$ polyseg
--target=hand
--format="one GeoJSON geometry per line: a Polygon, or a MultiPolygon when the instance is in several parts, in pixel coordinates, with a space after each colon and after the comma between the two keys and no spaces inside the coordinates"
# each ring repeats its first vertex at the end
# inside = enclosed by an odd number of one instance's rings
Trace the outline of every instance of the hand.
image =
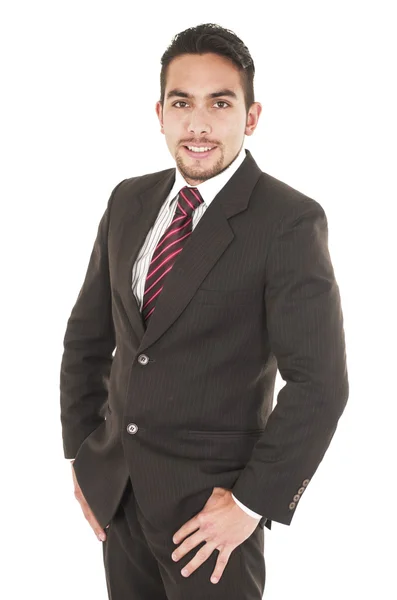
{"type": "Polygon", "coordinates": [[[73,461],[71,464],[74,484],[74,494],[80,504],[83,511],[85,517],[88,521],[91,526],[97,537],[101,541],[106,541],[106,535],[104,531],[99,524],[94,515],[87,502],[77,481],[73,465],[73,461]]]}
{"type": "Polygon", "coordinates": [[[188,576],[202,564],[212,553],[215,549],[219,550],[217,562],[211,577],[211,583],[217,583],[220,579],[233,550],[250,536],[257,526],[260,518],[253,517],[240,508],[234,500],[231,491],[224,488],[214,487],[211,495],[203,509],[181,527],[173,536],[174,543],[178,544],[189,535],[185,541],[172,553],[173,560],[177,561],[193,548],[203,541],[208,542],[201,547],[193,558],[180,573],[184,576],[188,576]]]}

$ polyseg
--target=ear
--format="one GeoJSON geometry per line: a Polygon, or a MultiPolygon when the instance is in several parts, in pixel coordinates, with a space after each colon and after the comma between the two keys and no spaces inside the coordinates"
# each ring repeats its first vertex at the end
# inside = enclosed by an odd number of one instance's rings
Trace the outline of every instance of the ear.
{"type": "Polygon", "coordinates": [[[157,116],[159,120],[162,131],[163,129],[163,125],[162,106],[160,102],[161,101],[157,101],[156,104],[155,108],[157,116]]]}

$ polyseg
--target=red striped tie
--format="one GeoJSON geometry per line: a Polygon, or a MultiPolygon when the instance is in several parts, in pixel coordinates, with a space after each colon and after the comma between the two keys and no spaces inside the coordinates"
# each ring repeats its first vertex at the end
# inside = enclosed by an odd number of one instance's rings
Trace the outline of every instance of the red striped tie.
{"type": "Polygon", "coordinates": [[[192,232],[192,212],[204,201],[197,188],[185,186],[180,190],[174,216],[170,225],[160,239],[153,254],[146,278],[142,309],[142,314],[146,324],[154,310],[157,299],[162,290],[167,273],[171,270],[178,255],[183,249],[184,244],[192,232]]]}

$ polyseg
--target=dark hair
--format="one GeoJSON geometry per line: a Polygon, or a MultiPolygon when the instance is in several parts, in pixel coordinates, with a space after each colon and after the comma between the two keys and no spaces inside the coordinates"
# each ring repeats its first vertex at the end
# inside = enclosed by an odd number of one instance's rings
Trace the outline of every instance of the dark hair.
{"type": "Polygon", "coordinates": [[[254,101],[254,87],[253,83],[255,70],[254,63],[249,51],[242,41],[234,32],[212,23],[206,23],[189,28],[175,35],[171,43],[161,58],[160,89],[160,102],[163,107],[168,66],[172,59],[183,54],[194,54],[215,53],[231,60],[238,68],[240,72],[241,84],[244,91],[246,114],[254,101]]]}

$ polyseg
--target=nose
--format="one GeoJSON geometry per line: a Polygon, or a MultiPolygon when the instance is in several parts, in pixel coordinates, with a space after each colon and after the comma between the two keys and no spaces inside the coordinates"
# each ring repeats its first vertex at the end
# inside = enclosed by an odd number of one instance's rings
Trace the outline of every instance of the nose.
{"type": "Polygon", "coordinates": [[[207,134],[211,133],[212,129],[208,121],[208,114],[205,113],[205,111],[196,110],[191,113],[190,120],[188,124],[188,131],[196,137],[198,137],[203,134],[207,134]]]}

